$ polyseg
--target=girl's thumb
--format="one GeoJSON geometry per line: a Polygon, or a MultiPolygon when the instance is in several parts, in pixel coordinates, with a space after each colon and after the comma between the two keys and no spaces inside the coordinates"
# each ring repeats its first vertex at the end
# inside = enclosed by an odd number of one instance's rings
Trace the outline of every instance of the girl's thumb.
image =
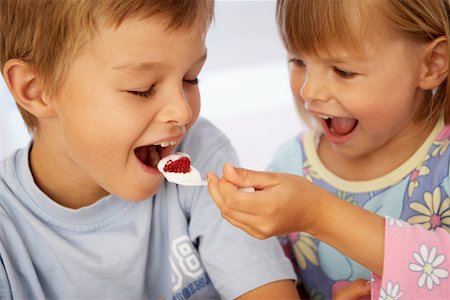
{"type": "Polygon", "coordinates": [[[252,170],[241,168],[236,168],[227,162],[224,167],[224,178],[233,184],[239,187],[254,187],[258,189],[262,189],[266,184],[267,179],[265,173],[263,172],[252,171],[252,170]]]}

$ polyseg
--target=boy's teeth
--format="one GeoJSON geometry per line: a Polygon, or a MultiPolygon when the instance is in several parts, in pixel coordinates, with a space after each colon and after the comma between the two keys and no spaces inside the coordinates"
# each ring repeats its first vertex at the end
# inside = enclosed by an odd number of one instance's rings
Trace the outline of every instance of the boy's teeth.
{"type": "Polygon", "coordinates": [[[165,147],[172,146],[176,144],[176,141],[172,141],[168,142],[170,141],[164,141],[166,142],[162,142],[158,144],[154,144],[156,145],[160,145],[161,147],[165,147]]]}

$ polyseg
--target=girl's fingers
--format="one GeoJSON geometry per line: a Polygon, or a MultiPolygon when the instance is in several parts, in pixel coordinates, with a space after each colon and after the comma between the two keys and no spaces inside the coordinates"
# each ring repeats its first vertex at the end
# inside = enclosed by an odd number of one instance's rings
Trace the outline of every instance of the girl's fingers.
{"type": "Polygon", "coordinates": [[[220,201],[221,202],[219,206],[221,210],[228,209],[242,212],[250,214],[254,214],[258,212],[258,206],[261,201],[260,196],[255,193],[242,191],[240,188],[235,185],[224,179],[219,179],[216,177],[211,177],[209,185],[210,187],[209,192],[216,202],[220,201]]]}
{"type": "Polygon", "coordinates": [[[274,185],[276,181],[272,173],[268,172],[262,172],[241,168],[237,168],[228,163],[224,167],[224,177],[230,182],[239,187],[253,187],[258,190],[262,190],[268,186],[274,185]]]}
{"type": "Polygon", "coordinates": [[[214,201],[221,211],[223,210],[224,206],[221,196],[219,192],[219,180],[216,174],[212,173],[209,173],[207,177],[208,187],[208,191],[214,201]]]}
{"type": "Polygon", "coordinates": [[[333,300],[347,300],[356,299],[354,300],[363,299],[371,299],[369,298],[363,298],[371,295],[371,287],[367,280],[361,279],[357,279],[341,289],[334,295],[333,296],[333,300]]]}
{"type": "Polygon", "coordinates": [[[234,212],[233,211],[232,216],[228,215],[223,215],[224,218],[230,223],[234,226],[239,228],[247,233],[252,236],[259,239],[264,239],[268,237],[266,236],[261,234],[254,225],[255,223],[256,225],[256,216],[245,214],[238,212],[234,212]]]}

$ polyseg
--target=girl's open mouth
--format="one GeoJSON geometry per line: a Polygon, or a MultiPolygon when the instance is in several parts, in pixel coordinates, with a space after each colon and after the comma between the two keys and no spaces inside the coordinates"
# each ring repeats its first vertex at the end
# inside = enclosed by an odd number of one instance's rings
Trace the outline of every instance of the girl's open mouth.
{"type": "Polygon", "coordinates": [[[331,134],[337,136],[342,136],[347,135],[353,131],[358,123],[359,122],[355,119],[351,118],[337,117],[330,117],[324,120],[331,134]]]}
{"type": "Polygon", "coordinates": [[[358,124],[358,120],[353,118],[339,117],[326,116],[320,115],[320,122],[322,126],[324,133],[325,137],[332,143],[337,144],[341,144],[347,141],[351,136],[358,124]]]}

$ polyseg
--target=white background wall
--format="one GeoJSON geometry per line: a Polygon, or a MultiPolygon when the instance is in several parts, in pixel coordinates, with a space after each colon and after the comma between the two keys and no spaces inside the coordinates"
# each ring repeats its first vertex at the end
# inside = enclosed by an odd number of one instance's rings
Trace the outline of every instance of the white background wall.
{"type": "MultiPolygon", "coordinates": [[[[204,69],[199,77],[202,97],[202,115],[208,118],[227,134],[238,151],[243,166],[261,170],[266,167],[274,151],[282,142],[296,134],[301,128],[296,115],[289,88],[286,56],[277,32],[275,20],[275,2],[258,0],[237,1],[217,0],[216,5],[216,16],[207,38],[208,59],[204,69]]],[[[26,145],[29,137],[17,110],[3,83],[0,81],[0,159],[19,147],[26,145]]]]}

